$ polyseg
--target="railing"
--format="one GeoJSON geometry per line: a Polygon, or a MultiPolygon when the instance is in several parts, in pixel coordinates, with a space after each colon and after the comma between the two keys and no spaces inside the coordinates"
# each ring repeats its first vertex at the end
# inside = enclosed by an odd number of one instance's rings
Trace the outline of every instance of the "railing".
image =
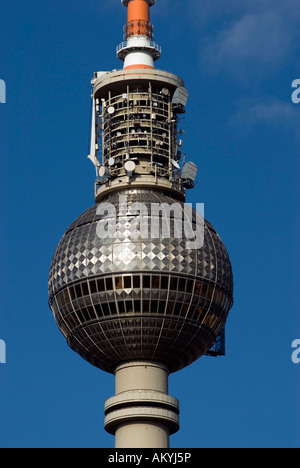
{"type": "MultiPolygon", "coordinates": [[[[148,46],[148,43],[147,46],[143,45],[139,46],[136,45],[132,46],[134,48],[141,48],[141,49],[145,48],[149,48],[154,49],[160,53],[161,53],[162,49],[160,45],[153,41],[150,41],[148,46]]],[[[131,47],[127,41],[124,41],[117,46],[117,54],[121,51],[131,47]]]]}

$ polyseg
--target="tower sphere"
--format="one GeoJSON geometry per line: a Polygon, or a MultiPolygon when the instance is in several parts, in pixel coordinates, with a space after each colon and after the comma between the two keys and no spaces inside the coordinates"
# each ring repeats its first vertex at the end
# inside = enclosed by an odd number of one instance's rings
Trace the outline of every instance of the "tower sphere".
{"type": "MultiPolygon", "coordinates": [[[[190,364],[209,350],[224,327],[233,299],[233,281],[231,265],[227,252],[218,234],[208,221],[204,221],[204,242],[201,248],[189,248],[187,237],[177,235],[175,221],[184,218],[185,204],[160,191],[138,190],[127,191],[112,194],[100,203],[85,211],[67,230],[57,248],[52,261],[49,278],[49,289],[50,305],[59,328],[65,336],[70,347],[93,365],[112,374],[120,363],[130,360],[152,360],[164,363],[171,373],[190,364]],[[159,220],[170,226],[170,237],[151,238],[151,222],[156,219],[151,216],[151,206],[165,207],[159,215],[159,220]],[[143,219],[148,219],[148,236],[134,238],[132,231],[133,222],[137,215],[136,206],[144,206],[143,219]],[[115,221],[114,234],[105,238],[99,234],[100,222],[109,203],[112,208],[106,222],[115,221]],[[167,210],[175,203],[177,208],[173,213],[167,210]]],[[[193,211],[193,224],[197,217],[193,211]]]]}

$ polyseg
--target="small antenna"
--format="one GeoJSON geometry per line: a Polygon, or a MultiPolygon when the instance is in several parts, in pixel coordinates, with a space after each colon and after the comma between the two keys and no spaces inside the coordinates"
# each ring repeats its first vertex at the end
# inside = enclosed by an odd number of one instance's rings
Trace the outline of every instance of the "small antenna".
{"type": "Polygon", "coordinates": [[[90,155],[89,153],[88,158],[88,160],[89,158],[97,169],[100,165],[99,161],[98,161],[96,153],[97,153],[96,129],[96,103],[94,95],[92,97],[92,111],[91,132],[90,155]]]}

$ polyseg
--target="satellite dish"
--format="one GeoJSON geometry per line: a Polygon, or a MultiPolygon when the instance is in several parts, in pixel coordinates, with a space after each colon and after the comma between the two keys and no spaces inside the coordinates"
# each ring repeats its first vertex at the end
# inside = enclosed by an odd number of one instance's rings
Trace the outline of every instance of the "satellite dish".
{"type": "Polygon", "coordinates": [[[115,107],[111,106],[110,107],[109,106],[107,110],[108,114],[110,114],[111,115],[115,113],[115,107]]]}
{"type": "Polygon", "coordinates": [[[178,163],[173,159],[171,159],[172,164],[176,169],[180,169],[180,167],[178,163]]]}
{"type": "Polygon", "coordinates": [[[109,166],[111,167],[115,165],[115,159],[114,158],[110,158],[108,161],[109,166]]]}
{"type": "Polygon", "coordinates": [[[102,178],[110,178],[110,173],[108,168],[104,166],[101,166],[99,170],[99,176],[102,178]]]}
{"type": "Polygon", "coordinates": [[[136,165],[133,161],[129,160],[130,161],[126,161],[125,166],[124,165],[126,172],[127,172],[128,176],[132,176],[133,173],[136,167],[136,165]]]}

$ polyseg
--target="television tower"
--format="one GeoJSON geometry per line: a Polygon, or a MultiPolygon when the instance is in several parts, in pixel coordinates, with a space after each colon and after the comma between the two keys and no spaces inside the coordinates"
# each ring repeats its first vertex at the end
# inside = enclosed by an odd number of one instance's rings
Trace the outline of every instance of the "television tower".
{"type": "Polygon", "coordinates": [[[179,127],[179,118],[185,111],[188,95],[183,80],[174,74],[156,69],[154,64],[161,57],[161,47],[153,41],[153,28],[150,21],[150,9],[156,0],[122,0],[122,4],[128,9],[128,19],[124,31],[124,41],[117,48],[117,56],[125,63],[122,70],[95,73],[92,82],[92,118],[91,147],[89,157],[96,168],[95,205],[87,210],[67,229],[54,254],[49,275],[49,303],[58,326],[72,349],[97,368],[115,375],[116,387],[115,395],[105,403],[105,429],[115,436],[116,448],[169,448],[169,436],[179,430],[179,401],[168,393],[168,375],[192,363],[204,354],[213,355],[223,354],[224,330],[228,314],[233,304],[233,278],[231,264],[225,247],[213,226],[185,203],[187,190],[194,188],[197,167],[182,154],[183,132],[179,127]],[[200,242],[192,242],[199,232],[203,234],[200,242]]]}

